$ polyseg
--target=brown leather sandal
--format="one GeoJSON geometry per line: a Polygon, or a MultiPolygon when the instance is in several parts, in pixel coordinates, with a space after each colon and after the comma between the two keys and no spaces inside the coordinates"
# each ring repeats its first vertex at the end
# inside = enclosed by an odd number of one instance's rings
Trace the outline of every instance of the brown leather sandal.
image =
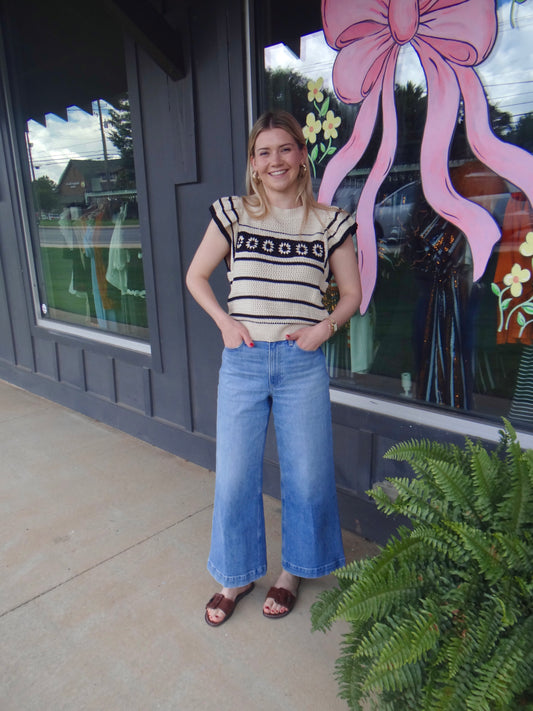
{"type": "Polygon", "coordinates": [[[232,600],[224,596],[220,593],[215,594],[208,602],[206,605],[205,620],[207,624],[214,627],[218,627],[227,621],[232,615],[238,602],[255,588],[255,584],[253,581],[248,588],[236,596],[235,600],[232,600]],[[208,609],[219,609],[226,614],[220,621],[215,622],[210,619],[207,612],[208,609]]]}
{"type": "MultiPolygon", "coordinates": [[[[271,587],[268,592],[265,599],[271,598],[278,604],[288,609],[283,612],[275,613],[268,613],[263,610],[263,615],[269,619],[279,619],[288,615],[292,610],[297,599],[297,595],[282,587],[271,587]]],[[[301,582],[301,578],[298,582],[297,592],[301,582]]]]}

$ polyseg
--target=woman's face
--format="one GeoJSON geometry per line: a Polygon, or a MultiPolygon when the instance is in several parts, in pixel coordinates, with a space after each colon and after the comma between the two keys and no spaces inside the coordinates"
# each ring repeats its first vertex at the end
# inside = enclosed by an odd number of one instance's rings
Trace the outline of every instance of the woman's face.
{"type": "Polygon", "coordinates": [[[295,197],[298,191],[298,178],[300,173],[301,165],[305,163],[307,152],[306,148],[300,148],[290,134],[280,127],[265,130],[258,134],[255,144],[254,154],[251,160],[252,169],[258,173],[258,179],[262,182],[269,199],[275,203],[275,199],[280,196],[289,197],[295,197]]]}

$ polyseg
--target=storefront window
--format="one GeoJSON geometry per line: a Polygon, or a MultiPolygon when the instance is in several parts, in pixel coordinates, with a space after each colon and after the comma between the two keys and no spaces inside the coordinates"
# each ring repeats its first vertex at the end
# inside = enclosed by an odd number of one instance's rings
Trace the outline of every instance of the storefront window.
{"type": "MultiPolygon", "coordinates": [[[[317,196],[355,214],[358,222],[358,249],[366,286],[363,313],[355,316],[325,347],[332,383],[345,388],[470,412],[489,418],[507,417],[519,427],[533,428],[533,229],[531,208],[533,163],[533,77],[529,60],[533,29],[533,2],[499,2],[493,18],[484,6],[476,23],[474,3],[458,3],[454,10],[458,37],[423,38],[424,24],[413,22],[409,38],[393,38],[395,16],[376,12],[372,0],[355,3],[334,0],[324,5],[327,39],[338,48],[329,47],[320,19],[298,32],[298,19],[284,29],[270,25],[264,45],[264,108],[286,108],[300,120],[307,141],[317,196]],[[364,54],[358,54],[361,37],[364,32],[364,54]],[[479,31],[471,38],[471,27],[479,25],[479,31]]],[[[324,298],[333,309],[337,294],[334,283],[324,298]]],[[[271,2],[270,17],[277,17],[276,2],[271,2]]],[[[430,26],[438,29],[438,9],[430,26]]]]}
{"type": "Polygon", "coordinates": [[[10,11],[11,62],[18,91],[18,105],[15,110],[24,131],[29,190],[28,199],[33,241],[32,253],[38,282],[40,318],[143,340],[149,337],[131,122],[121,30],[110,16],[102,15],[97,8],[88,8],[81,18],[66,3],[55,0],[49,4],[30,2],[35,12],[14,2],[10,11]]]}

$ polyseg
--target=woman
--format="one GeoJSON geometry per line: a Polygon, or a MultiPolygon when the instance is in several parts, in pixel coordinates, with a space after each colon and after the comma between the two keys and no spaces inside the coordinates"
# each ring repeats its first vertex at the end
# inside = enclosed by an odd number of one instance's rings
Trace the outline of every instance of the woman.
{"type": "Polygon", "coordinates": [[[187,273],[187,285],[194,298],[220,328],[224,346],[218,392],[215,502],[208,570],[223,588],[206,605],[206,623],[217,627],[229,619],[238,601],[253,589],[254,581],[266,574],[266,551],[262,494],[262,463],[267,427],[271,410],[274,418],[281,474],[282,526],[282,572],[264,601],[263,614],[271,620],[286,616],[294,605],[300,579],[325,576],[344,564],[334,476],[328,377],[321,345],[357,311],[362,296],[353,239],[356,223],[346,212],[318,204],[313,197],[305,140],[299,123],[287,112],[269,112],[260,117],[251,131],[248,149],[247,196],[222,198],[211,206],[212,219],[187,273]],[[214,270],[225,259],[231,286],[227,311],[220,306],[208,282],[214,270]],[[341,296],[332,315],[325,310],[321,299],[333,274],[341,296]]]}

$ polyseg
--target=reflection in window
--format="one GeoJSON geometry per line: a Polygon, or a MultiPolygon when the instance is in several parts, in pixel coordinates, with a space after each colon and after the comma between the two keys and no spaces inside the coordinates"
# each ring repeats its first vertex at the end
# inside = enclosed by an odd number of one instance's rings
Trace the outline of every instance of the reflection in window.
{"type": "Polygon", "coordinates": [[[141,339],[147,339],[146,299],[129,113],[127,97],[117,99],[115,107],[101,100],[93,102],[93,114],[89,115],[76,107],[69,107],[67,122],[53,116],[47,117],[46,126],[28,121],[28,155],[33,178],[32,185],[44,282],[41,286],[42,315],[52,319],[101,329],[141,339]]]}
{"type": "Polygon", "coordinates": [[[8,48],[11,68],[17,89],[15,113],[25,143],[30,187],[28,198],[35,267],[38,283],[41,318],[77,325],[148,341],[146,299],[133,152],[133,142],[122,33],[114,18],[103,12],[99,4],[85,6],[83,17],[64,0],[51,0],[47,3],[29,0],[24,5],[8,0],[8,48]]]}
{"type": "MultiPolygon", "coordinates": [[[[398,143],[394,163],[376,199],[374,217],[378,254],[378,281],[367,313],[355,315],[325,346],[331,376],[336,385],[473,412],[490,417],[508,416],[516,425],[533,428],[533,213],[524,193],[475,159],[469,147],[461,108],[449,156],[450,177],[457,192],[488,210],[503,231],[481,280],[473,282],[471,249],[463,233],[436,213],[425,200],[420,176],[420,149],[427,108],[426,83],[418,59],[408,45],[401,50],[395,78],[395,98],[398,121],[398,143]]],[[[264,48],[266,108],[284,108],[295,114],[304,129],[317,191],[328,161],[349,139],[360,105],[347,106],[337,100],[330,81],[336,53],[327,44],[318,26],[316,32],[301,35],[299,56],[281,42],[264,48]]],[[[533,93],[527,68],[533,23],[533,8],[523,5],[512,29],[506,9],[498,10],[499,38],[489,59],[476,70],[485,85],[493,130],[503,140],[533,151],[533,93]]],[[[380,120],[365,153],[337,190],[333,202],[356,215],[360,194],[377,154],[381,138],[380,120]]],[[[333,283],[324,298],[331,311],[338,296],[333,283]]]]}

